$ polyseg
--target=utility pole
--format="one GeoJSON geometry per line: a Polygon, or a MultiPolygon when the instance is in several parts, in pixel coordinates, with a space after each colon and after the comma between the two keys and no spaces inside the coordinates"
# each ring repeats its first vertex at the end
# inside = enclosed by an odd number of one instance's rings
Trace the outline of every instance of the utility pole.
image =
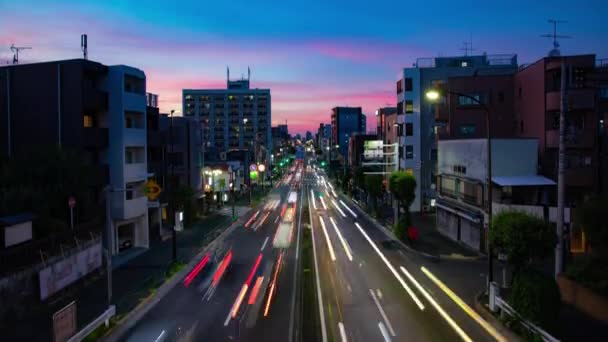
{"type": "MultiPolygon", "coordinates": [[[[172,228],[171,226],[172,234],[172,259],[174,263],[177,259],[177,244],[176,240],[177,236],[175,224],[176,224],[175,219],[175,209],[173,201],[170,198],[169,202],[170,214],[172,217],[172,228]]],[[[169,143],[171,147],[171,155],[174,151],[173,142],[173,115],[176,110],[171,110],[170,115],[169,143]]],[[[174,184],[173,173],[173,163],[170,157],[169,159],[170,173],[170,179],[169,183],[171,183],[171,192],[177,190],[173,188],[174,184]]]]}
{"type": "Polygon", "coordinates": [[[204,137],[204,120],[201,120],[200,124],[201,146],[202,144],[201,172],[203,179],[202,189],[203,193],[202,200],[202,207],[203,215],[205,215],[205,199],[206,195],[205,188],[205,178],[204,173],[205,165],[205,161],[206,143],[204,137]]]}
{"type": "Polygon", "coordinates": [[[558,166],[557,199],[557,222],[556,227],[557,243],[555,249],[555,278],[563,271],[563,248],[564,244],[563,239],[564,204],[565,180],[564,174],[565,170],[565,118],[567,107],[567,83],[566,74],[567,70],[565,58],[562,58],[561,71],[561,94],[559,128],[559,143],[558,166]]]}

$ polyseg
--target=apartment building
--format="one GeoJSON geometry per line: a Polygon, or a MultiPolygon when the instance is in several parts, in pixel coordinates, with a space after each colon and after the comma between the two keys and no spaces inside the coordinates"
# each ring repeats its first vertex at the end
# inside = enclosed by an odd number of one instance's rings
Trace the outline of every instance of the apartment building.
{"type": "Polygon", "coordinates": [[[436,195],[437,153],[435,111],[435,104],[426,100],[424,95],[427,90],[445,84],[449,77],[476,75],[511,75],[517,70],[517,55],[486,55],[476,56],[469,56],[426,58],[420,58],[411,67],[403,69],[396,84],[397,102],[397,116],[401,134],[399,138],[400,148],[400,169],[411,171],[417,180],[416,198],[410,209],[414,212],[430,209],[430,202],[436,195]]]}
{"type": "Polygon", "coordinates": [[[205,147],[205,160],[214,161],[226,161],[229,151],[243,150],[248,151],[249,161],[269,164],[272,145],[271,124],[271,93],[269,89],[250,88],[250,79],[230,80],[228,75],[226,89],[183,89],[183,95],[182,112],[184,117],[194,119],[200,126],[205,147]]]}
{"type": "Polygon", "coordinates": [[[366,133],[366,118],[362,111],[361,107],[336,107],[332,109],[331,119],[332,139],[332,144],[337,145],[338,152],[339,152],[345,162],[348,158],[349,137],[354,133],[366,133]]]}
{"type": "Polygon", "coordinates": [[[0,67],[0,153],[3,158],[11,158],[46,145],[55,145],[80,152],[87,163],[93,167],[94,173],[90,180],[91,200],[104,199],[104,190],[109,184],[110,194],[105,200],[110,200],[111,253],[115,254],[131,247],[149,247],[147,200],[140,187],[148,176],[146,150],[146,78],[143,71],[127,66],[107,66],[88,60],[75,59],[0,67]]]}
{"type": "Polygon", "coordinates": [[[397,143],[398,141],[399,126],[397,123],[397,107],[383,107],[376,110],[377,129],[376,130],[377,138],[387,144],[397,143]]]}

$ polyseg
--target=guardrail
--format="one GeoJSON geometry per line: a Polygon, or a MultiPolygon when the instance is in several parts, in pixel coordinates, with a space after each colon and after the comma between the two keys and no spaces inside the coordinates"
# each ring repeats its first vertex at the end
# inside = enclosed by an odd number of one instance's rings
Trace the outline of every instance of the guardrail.
{"type": "Polygon", "coordinates": [[[116,311],[116,307],[112,304],[108,309],[94,320],[87,325],[68,340],[67,342],[77,342],[81,341],[92,332],[102,324],[106,324],[106,327],[109,323],[109,319],[115,315],[116,311]]]}
{"type": "Polygon", "coordinates": [[[490,284],[489,299],[489,307],[491,311],[496,312],[500,312],[501,316],[506,315],[517,318],[522,325],[528,330],[533,333],[537,334],[541,337],[543,341],[550,342],[560,342],[560,340],[554,337],[544,330],[531,322],[530,322],[524,318],[513,308],[503,299],[499,295],[499,287],[497,283],[494,282],[490,284]]]}

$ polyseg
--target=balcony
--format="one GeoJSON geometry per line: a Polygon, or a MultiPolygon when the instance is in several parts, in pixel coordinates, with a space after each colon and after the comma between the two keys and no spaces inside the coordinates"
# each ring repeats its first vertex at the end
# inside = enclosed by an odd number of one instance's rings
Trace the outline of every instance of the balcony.
{"type": "MultiPolygon", "coordinates": [[[[565,137],[565,144],[567,148],[593,148],[594,144],[594,135],[588,133],[583,130],[581,130],[576,133],[570,134],[567,133],[565,137]]],[[[547,130],[546,133],[546,146],[549,148],[559,148],[559,130],[547,130]]]]}
{"type": "Polygon", "coordinates": [[[108,110],[108,96],[107,92],[96,89],[90,86],[83,87],[83,107],[86,112],[98,113],[99,112],[104,112],[108,110]]]}
{"type": "MultiPolygon", "coordinates": [[[[595,105],[595,93],[593,89],[583,88],[585,89],[569,89],[568,92],[567,101],[569,110],[580,110],[593,109],[595,105]]],[[[551,91],[546,93],[546,101],[547,111],[559,111],[560,109],[561,95],[560,91],[551,91]]]]}
{"type": "Polygon", "coordinates": [[[123,103],[125,111],[134,111],[142,113],[146,113],[146,98],[145,94],[125,92],[123,95],[123,103]]]}
{"type": "Polygon", "coordinates": [[[592,187],[597,185],[596,181],[597,177],[596,172],[598,171],[591,166],[586,167],[581,167],[569,169],[565,169],[566,186],[571,186],[592,187]]]}
{"type": "Polygon", "coordinates": [[[122,219],[129,219],[137,217],[147,213],[147,197],[143,196],[129,200],[124,200],[123,215],[122,219]]]}
{"type": "Polygon", "coordinates": [[[142,146],[142,147],[146,145],[146,130],[143,128],[124,128],[124,144],[127,146],[142,146]]]}
{"type": "Polygon", "coordinates": [[[84,147],[104,148],[108,146],[109,140],[109,134],[107,128],[92,127],[85,127],[83,130],[83,143],[84,147]]]}
{"type": "Polygon", "coordinates": [[[133,164],[124,164],[123,173],[124,171],[124,182],[133,182],[145,180],[147,178],[147,174],[146,163],[135,163],[133,164]]]}

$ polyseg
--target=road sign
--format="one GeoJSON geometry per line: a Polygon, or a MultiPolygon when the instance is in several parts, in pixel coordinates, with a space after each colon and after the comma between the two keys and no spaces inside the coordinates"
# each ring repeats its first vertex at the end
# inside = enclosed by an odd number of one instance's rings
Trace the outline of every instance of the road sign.
{"type": "Polygon", "coordinates": [[[75,198],[72,196],[70,196],[68,202],[68,204],[70,208],[74,208],[74,207],[76,203],[75,198]]]}
{"type": "Polygon", "coordinates": [[[76,333],[77,326],[76,321],[76,302],[74,301],[69,304],[55,313],[54,313],[52,318],[53,322],[54,342],[65,342],[76,333]]]}
{"type": "Polygon", "coordinates": [[[254,163],[249,165],[251,166],[249,167],[250,171],[257,171],[257,165],[254,163]]]}
{"type": "Polygon", "coordinates": [[[150,179],[144,185],[144,192],[150,201],[154,201],[160,194],[162,189],[161,188],[154,180],[150,179]]]}

